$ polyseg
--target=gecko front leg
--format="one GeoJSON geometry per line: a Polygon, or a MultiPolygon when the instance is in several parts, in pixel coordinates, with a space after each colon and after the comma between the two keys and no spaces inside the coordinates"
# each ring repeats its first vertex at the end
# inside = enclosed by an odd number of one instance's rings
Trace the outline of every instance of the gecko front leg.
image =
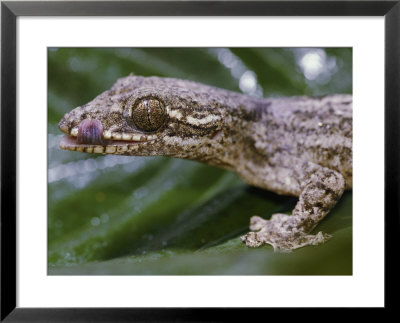
{"type": "MultiPolygon", "coordinates": [[[[302,168],[307,170],[306,175],[300,179],[300,192],[299,199],[293,211],[291,216],[284,214],[274,214],[268,221],[257,216],[253,216],[250,221],[250,228],[253,232],[248,233],[240,238],[250,247],[257,247],[263,244],[268,244],[272,245],[275,251],[290,251],[308,245],[315,245],[326,242],[331,236],[325,233],[320,232],[314,236],[310,234],[320,220],[324,218],[335,205],[340,198],[344,191],[345,183],[343,176],[339,173],[333,170],[311,163],[304,163],[302,168]]],[[[292,174],[302,174],[296,171],[292,174]]]]}

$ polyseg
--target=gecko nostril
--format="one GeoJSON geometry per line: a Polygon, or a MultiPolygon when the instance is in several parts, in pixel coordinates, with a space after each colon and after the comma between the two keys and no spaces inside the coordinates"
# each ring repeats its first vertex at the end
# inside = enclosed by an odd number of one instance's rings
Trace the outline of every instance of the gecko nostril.
{"type": "Polygon", "coordinates": [[[80,124],[78,129],[77,142],[77,143],[82,144],[103,145],[104,143],[103,132],[103,128],[102,124],[99,120],[95,120],[85,119],[80,124]]]}
{"type": "Polygon", "coordinates": [[[59,128],[63,133],[68,134],[69,134],[69,128],[67,122],[65,118],[62,118],[58,125],[59,128]]]}

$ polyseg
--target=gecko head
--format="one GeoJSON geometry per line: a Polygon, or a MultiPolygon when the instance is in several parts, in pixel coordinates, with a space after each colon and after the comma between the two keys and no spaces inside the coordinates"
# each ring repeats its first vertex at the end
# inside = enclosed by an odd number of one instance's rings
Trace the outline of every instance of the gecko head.
{"type": "Polygon", "coordinates": [[[205,161],[209,158],[216,155],[216,150],[221,150],[229,138],[224,120],[226,110],[216,102],[210,102],[207,98],[207,87],[193,82],[165,78],[128,76],[117,81],[111,89],[101,94],[90,102],[73,110],[65,115],[59,123],[59,129],[66,134],[59,145],[63,149],[94,153],[146,156],[153,155],[171,156],[205,161]]]}

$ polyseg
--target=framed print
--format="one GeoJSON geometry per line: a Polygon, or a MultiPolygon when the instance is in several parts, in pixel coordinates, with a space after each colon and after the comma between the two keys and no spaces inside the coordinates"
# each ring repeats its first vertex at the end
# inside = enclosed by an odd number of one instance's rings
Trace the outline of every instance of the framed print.
{"type": "Polygon", "coordinates": [[[66,321],[107,320],[207,320],[210,313],[218,320],[230,320],[225,308],[304,307],[391,307],[387,284],[393,243],[388,240],[396,234],[398,208],[398,196],[399,22],[400,4],[396,1],[276,1],[26,2],[2,2],[2,105],[1,318],[6,321],[35,320],[66,321]],[[301,291],[297,296],[287,290],[301,291]]]}

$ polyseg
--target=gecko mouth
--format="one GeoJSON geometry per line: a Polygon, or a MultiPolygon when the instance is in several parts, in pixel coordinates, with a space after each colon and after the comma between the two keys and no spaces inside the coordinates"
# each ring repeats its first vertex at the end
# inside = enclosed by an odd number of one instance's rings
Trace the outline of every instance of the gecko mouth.
{"type": "Polygon", "coordinates": [[[59,128],[67,135],[62,138],[60,142],[60,148],[67,150],[73,150],[85,152],[102,153],[114,153],[118,151],[122,152],[127,148],[133,145],[141,145],[155,140],[156,136],[152,135],[116,133],[112,133],[109,131],[104,131],[103,127],[100,121],[86,119],[81,122],[78,128],[74,128],[70,131],[61,127],[59,128]]]}

